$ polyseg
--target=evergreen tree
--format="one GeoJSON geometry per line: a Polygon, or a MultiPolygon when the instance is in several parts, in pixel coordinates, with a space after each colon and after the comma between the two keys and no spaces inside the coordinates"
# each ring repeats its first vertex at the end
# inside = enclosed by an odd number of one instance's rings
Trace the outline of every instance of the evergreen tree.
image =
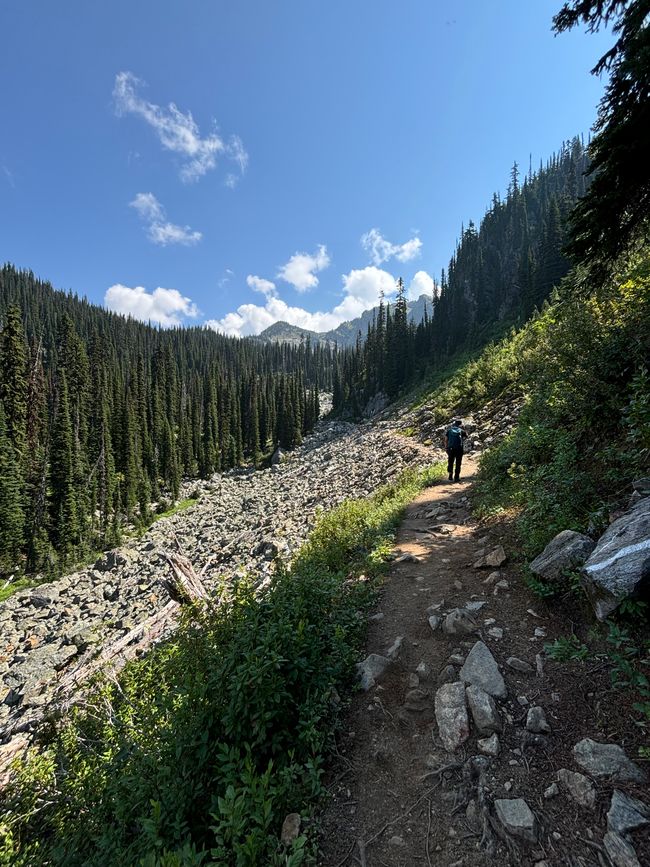
{"type": "Polygon", "coordinates": [[[24,538],[25,517],[22,504],[21,481],[18,471],[18,462],[14,446],[8,434],[3,404],[0,400],[0,574],[17,570],[24,538]]]}
{"type": "Polygon", "coordinates": [[[53,431],[50,464],[50,504],[51,538],[56,549],[61,555],[63,562],[67,562],[78,543],[79,530],[73,454],[73,434],[66,376],[62,370],[60,378],[58,401],[53,431]]]}

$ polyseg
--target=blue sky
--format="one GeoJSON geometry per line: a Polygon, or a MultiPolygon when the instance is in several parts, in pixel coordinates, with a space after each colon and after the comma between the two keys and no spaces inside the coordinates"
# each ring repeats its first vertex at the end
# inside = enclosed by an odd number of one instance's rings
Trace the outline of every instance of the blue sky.
{"type": "Polygon", "coordinates": [[[207,322],[232,334],[255,333],[278,318],[323,331],[359,314],[402,275],[413,294],[428,289],[448,262],[462,222],[479,221],[495,190],[505,192],[512,162],[537,165],[574,134],[589,132],[604,85],[588,73],[610,42],[606,34],[551,34],[551,20],[560,0],[458,0],[444,3],[433,0],[125,0],[97,3],[86,0],[3,0],[0,10],[3,46],[0,56],[0,257],[113,309],[165,324],[207,322]]]}

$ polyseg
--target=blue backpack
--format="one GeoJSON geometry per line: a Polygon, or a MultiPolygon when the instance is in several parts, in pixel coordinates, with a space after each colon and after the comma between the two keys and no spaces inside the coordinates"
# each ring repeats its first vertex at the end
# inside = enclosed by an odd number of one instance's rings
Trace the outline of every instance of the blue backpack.
{"type": "Polygon", "coordinates": [[[463,443],[462,430],[460,427],[452,426],[447,430],[447,436],[448,448],[452,450],[457,450],[462,449],[463,443]]]}

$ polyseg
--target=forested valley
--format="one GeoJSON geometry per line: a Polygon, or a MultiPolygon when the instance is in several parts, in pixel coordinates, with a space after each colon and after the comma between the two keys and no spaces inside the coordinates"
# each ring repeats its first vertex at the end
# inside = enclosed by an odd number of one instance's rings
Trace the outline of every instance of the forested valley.
{"type": "Polygon", "coordinates": [[[276,445],[292,450],[312,428],[319,417],[319,390],[331,389],[333,351],[327,347],[304,345],[296,347],[223,337],[206,328],[160,330],[102,310],[71,294],[60,292],[30,274],[6,264],[0,273],[0,571],[5,575],[42,570],[52,575],[97,550],[118,543],[123,530],[147,526],[159,505],[162,512],[177,499],[182,478],[202,478],[248,463],[257,466],[276,445]]]}

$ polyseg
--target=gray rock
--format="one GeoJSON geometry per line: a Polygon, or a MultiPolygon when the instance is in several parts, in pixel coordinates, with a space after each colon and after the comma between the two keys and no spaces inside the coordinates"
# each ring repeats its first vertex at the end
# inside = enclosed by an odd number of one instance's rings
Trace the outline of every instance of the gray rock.
{"type": "Polygon", "coordinates": [[[616,781],[646,783],[648,779],[647,774],[642,769],[629,759],[621,747],[613,744],[604,744],[598,743],[589,738],[585,738],[574,746],[573,753],[576,763],[593,776],[598,778],[609,777],[616,781]]]}
{"type": "Polygon", "coordinates": [[[447,683],[451,682],[456,681],[457,677],[456,669],[453,665],[449,664],[442,669],[439,674],[437,679],[439,684],[447,683]]]}
{"type": "Polygon", "coordinates": [[[451,611],[445,618],[442,627],[444,633],[450,635],[465,635],[475,633],[479,626],[471,613],[465,609],[457,608],[451,611]]]}
{"type": "Polygon", "coordinates": [[[646,497],[650,497],[650,477],[645,477],[633,481],[632,485],[635,492],[639,494],[642,498],[646,497]]]}
{"type": "Polygon", "coordinates": [[[650,576],[650,497],[646,497],[611,525],[600,538],[595,549],[585,564],[582,571],[584,585],[590,597],[598,619],[603,620],[628,596],[642,591],[650,576]]]}
{"type": "Polygon", "coordinates": [[[467,688],[466,693],[467,701],[478,733],[483,736],[489,735],[494,732],[499,732],[502,728],[502,724],[497,706],[492,696],[485,692],[479,687],[472,685],[467,688]]]}
{"type": "Polygon", "coordinates": [[[428,619],[429,624],[432,630],[432,631],[436,632],[439,628],[442,621],[442,618],[438,615],[431,615],[428,619]]]}
{"type": "Polygon", "coordinates": [[[372,653],[366,659],[356,665],[356,668],[360,679],[360,683],[363,690],[367,691],[373,687],[389,665],[391,660],[384,656],[372,653]]]}
{"type": "Polygon", "coordinates": [[[467,611],[475,612],[479,611],[487,605],[487,601],[480,601],[470,601],[466,603],[465,607],[467,611]]]}
{"type": "Polygon", "coordinates": [[[531,562],[529,568],[535,574],[547,580],[556,580],[562,577],[564,571],[577,568],[583,565],[596,546],[594,541],[586,535],[569,530],[564,530],[555,536],[540,555],[531,562]]]}
{"type": "Polygon", "coordinates": [[[498,755],[500,751],[500,745],[498,735],[494,732],[490,737],[478,740],[477,745],[480,751],[485,754],[494,757],[498,755]]]}
{"type": "Polygon", "coordinates": [[[440,737],[446,750],[453,753],[469,736],[469,723],[466,704],[465,688],[463,682],[458,681],[445,684],[437,690],[435,698],[435,714],[440,737]]]}
{"type": "Polygon", "coordinates": [[[540,706],[534,706],[528,710],[526,722],[526,729],[530,732],[541,734],[548,734],[551,732],[551,728],[546,719],[544,711],[540,706]]]}
{"type": "Polygon", "coordinates": [[[609,831],[624,835],[634,830],[648,825],[650,818],[650,808],[647,804],[616,789],[612,796],[610,808],[607,814],[607,826],[609,831]]]}
{"type": "Polygon", "coordinates": [[[499,545],[486,554],[479,556],[473,565],[476,569],[485,568],[495,568],[499,567],[505,563],[507,559],[507,556],[503,547],[504,546],[499,545]]]}
{"type": "Polygon", "coordinates": [[[519,799],[498,799],[494,801],[497,818],[507,833],[529,843],[536,843],[536,822],[535,817],[525,800],[519,799]]]}
{"type": "Polygon", "coordinates": [[[603,841],[604,847],[607,854],[614,867],[641,867],[634,848],[631,843],[618,834],[610,831],[605,834],[603,841]]]}
{"type": "Polygon", "coordinates": [[[38,586],[30,591],[30,601],[33,606],[39,608],[46,608],[51,606],[53,602],[59,599],[59,588],[53,583],[46,583],[38,586]]]}
{"type": "Polygon", "coordinates": [[[559,793],[559,788],[557,783],[552,783],[543,793],[544,798],[548,800],[556,797],[559,793]]]}
{"type": "Polygon", "coordinates": [[[431,706],[429,693],[419,688],[413,688],[408,691],[405,697],[405,702],[404,707],[408,710],[416,712],[420,712],[430,708],[431,706]]]}
{"type": "Polygon", "coordinates": [[[573,772],[567,769],[560,769],[558,772],[558,779],[568,791],[572,799],[581,806],[587,809],[594,809],[596,798],[596,793],[594,785],[591,779],[582,774],[573,772]]]}
{"type": "Polygon", "coordinates": [[[460,678],[471,685],[477,686],[490,695],[503,699],[508,695],[504,680],[498,668],[496,661],[488,648],[482,641],[478,641],[471,649],[460,672],[460,678]]]}
{"type": "Polygon", "coordinates": [[[281,842],[284,846],[290,846],[294,839],[298,837],[300,831],[301,821],[301,816],[297,813],[290,813],[285,818],[282,826],[280,838],[281,842]]]}
{"type": "Polygon", "coordinates": [[[534,671],[533,667],[528,663],[516,657],[510,657],[506,660],[506,664],[511,668],[519,672],[528,674],[534,671]]]}
{"type": "Polygon", "coordinates": [[[402,636],[397,636],[394,641],[392,645],[385,651],[385,656],[392,660],[398,657],[403,643],[404,637],[402,636]]]}

